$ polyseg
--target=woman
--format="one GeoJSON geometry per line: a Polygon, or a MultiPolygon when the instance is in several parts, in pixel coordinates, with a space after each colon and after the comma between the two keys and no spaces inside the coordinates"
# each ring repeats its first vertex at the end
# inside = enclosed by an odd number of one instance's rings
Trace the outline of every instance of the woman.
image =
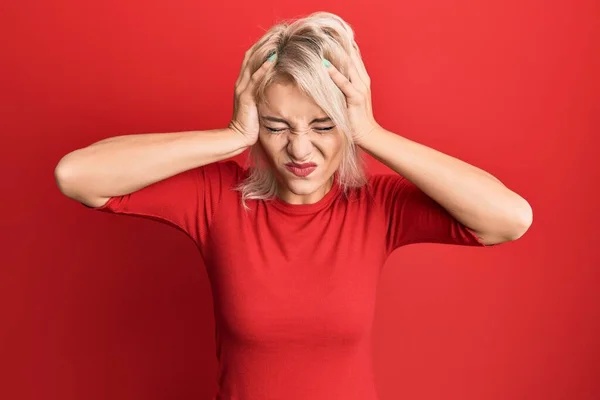
{"type": "Polygon", "coordinates": [[[205,261],[214,296],[219,380],[217,399],[376,399],[370,356],[371,329],[379,272],[391,251],[409,243],[430,242],[485,247],[520,238],[532,223],[532,210],[527,202],[485,171],[390,132],[375,122],[371,108],[370,81],[349,25],[336,15],[320,12],[295,21],[274,26],[247,52],[236,84],[233,118],[227,129],[119,136],[106,139],[64,156],[55,169],[58,186],[65,195],[99,211],[141,216],[166,222],[184,231],[196,244],[205,261]],[[392,175],[365,175],[360,153],[365,150],[397,173],[392,175]],[[239,154],[250,147],[253,165],[245,169],[226,159],[239,154]]]}

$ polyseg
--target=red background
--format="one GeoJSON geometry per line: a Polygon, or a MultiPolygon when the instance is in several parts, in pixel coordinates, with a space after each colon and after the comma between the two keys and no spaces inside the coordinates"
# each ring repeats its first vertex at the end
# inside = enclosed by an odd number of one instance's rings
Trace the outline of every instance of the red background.
{"type": "MultiPolygon", "coordinates": [[[[381,399],[489,399],[600,399],[599,247],[597,243],[600,111],[600,2],[591,1],[371,1],[361,4],[344,1],[254,2],[152,1],[19,1],[1,3],[1,68],[2,252],[0,274],[0,397],[6,399],[209,399],[215,389],[216,365],[211,292],[201,259],[184,233],[152,221],[93,212],[59,194],[52,169],[64,154],[103,138],[121,134],[222,128],[229,122],[234,85],[244,52],[273,22],[322,9],[338,13],[354,27],[372,80],[375,116],[385,128],[462,159],[489,171],[532,203],[535,223],[522,240],[487,249],[420,244],[397,250],[386,265],[379,292],[374,347],[376,382],[381,399]]],[[[390,172],[371,159],[375,171],[390,172]]]]}

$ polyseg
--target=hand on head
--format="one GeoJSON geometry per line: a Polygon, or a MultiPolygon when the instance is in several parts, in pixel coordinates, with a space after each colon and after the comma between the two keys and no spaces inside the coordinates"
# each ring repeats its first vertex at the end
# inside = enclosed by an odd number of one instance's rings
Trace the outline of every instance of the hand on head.
{"type": "Polygon", "coordinates": [[[253,95],[255,86],[274,63],[275,55],[273,55],[266,60],[258,70],[251,74],[248,62],[252,50],[248,50],[245,54],[240,73],[235,85],[234,98],[234,107],[233,116],[228,128],[243,136],[244,143],[248,146],[253,145],[258,139],[260,126],[259,122],[257,106],[253,95]]]}
{"type": "Polygon", "coordinates": [[[327,69],[332,80],[345,95],[347,102],[348,114],[354,142],[359,145],[367,139],[370,133],[381,127],[374,119],[372,108],[371,91],[371,81],[357,49],[355,47],[347,59],[349,79],[344,76],[340,71],[327,60],[324,60],[323,63],[327,69]]]}
{"type": "MultiPolygon", "coordinates": [[[[381,127],[375,120],[372,109],[371,88],[371,81],[356,46],[347,59],[349,80],[333,65],[329,61],[324,59],[323,63],[333,81],[346,97],[350,125],[354,142],[359,145],[365,141],[373,131],[381,127]]],[[[259,69],[251,73],[248,61],[251,54],[249,49],[245,55],[239,76],[235,85],[233,117],[229,125],[230,129],[242,136],[245,144],[251,147],[258,139],[260,127],[257,105],[253,95],[256,84],[273,65],[276,57],[275,53],[265,61],[259,69]]]]}

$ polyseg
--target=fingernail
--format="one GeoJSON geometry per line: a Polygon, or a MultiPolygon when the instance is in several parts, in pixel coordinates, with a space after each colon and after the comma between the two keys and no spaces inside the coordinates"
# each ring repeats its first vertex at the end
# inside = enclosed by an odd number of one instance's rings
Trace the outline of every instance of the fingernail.
{"type": "Polygon", "coordinates": [[[330,61],[324,58],[322,60],[323,65],[327,68],[331,67],[331,65],[332,65],[330,61]]]}
{"type": "Polygon", "coordinates": [[[276,58],[276,53],[273,53],[270,57],[269,55],[268,61],[270,62],[274,62],[276,58]]]}

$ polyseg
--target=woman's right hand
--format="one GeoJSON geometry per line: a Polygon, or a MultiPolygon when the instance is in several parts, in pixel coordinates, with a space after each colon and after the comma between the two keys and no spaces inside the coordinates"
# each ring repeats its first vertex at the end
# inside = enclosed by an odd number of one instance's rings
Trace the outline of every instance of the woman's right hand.
{"type": "Polygon", "coordinates": [[[262,78],[265,73],[274,63],[275,57],[271,57],[263,63],[261,67],[251,75],[248,60],[251,53],[249,49],[245,55],[240,73],[235,85],[233,116],[228,128],[241,136],[243,141],[246,146],[250,146],[257,142],[259,133],[260,126],[257,106],[253,94],[256,83],[262,78]]]}

